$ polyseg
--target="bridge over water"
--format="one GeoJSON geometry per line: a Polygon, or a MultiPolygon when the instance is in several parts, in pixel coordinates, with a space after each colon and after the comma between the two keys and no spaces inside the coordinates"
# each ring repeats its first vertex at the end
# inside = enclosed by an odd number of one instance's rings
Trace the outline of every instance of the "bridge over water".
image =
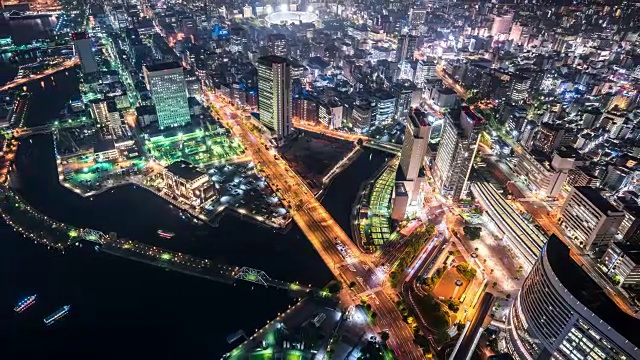
{"type": "Polygon", "coordinates": [[[94,123],[93,119],[80,119],[58,122],[42,125],[31,127],[23,127],[17,128],[12,131],[12,135],[18,138],[25,138],[33,135],[50,133],[56,130],[58,130],[79,127],[85,125],[93,124],[94,123]]]}
{"type": "Polygon", "coordinates": [[[315,288],[270,278],[264,271],[247,267],[237,267],[213,263],[212,261],[186,254],[148,245],[135,241],[117,238],[113,236],[108,236],[99,231],[91,229],[82,229],[79,234],[82,239],[96,243],[98,250],[114,255],[142,262],[167,269],[226,283],[233,283],[237,280],[241,280],[270,287],[274,287],[304,294],[311,293],[325,297],[330,295],[315,288]]]}

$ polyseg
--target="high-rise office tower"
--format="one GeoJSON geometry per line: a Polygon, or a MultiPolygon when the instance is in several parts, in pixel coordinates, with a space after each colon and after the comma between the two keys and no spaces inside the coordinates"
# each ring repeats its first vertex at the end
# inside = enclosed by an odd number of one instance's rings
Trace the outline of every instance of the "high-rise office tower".
{"type": "Polygon", "coordinates": [[[496,37],[499,35],[510,34],[510,31],[513,20],[514,15],[512,12],[507,14],[499,15],[495,15],[491,30],[491,36],[496,37]]]}
{"type": "Polygon", "coordinates": [[[406,125],[403,144],[398,171],[396,175],[396,183],[394,188],[392,218],[399,220],[403,220],[408,206],[419,204],[419,195],[420,187],[425,177],[425,172],[423,166],[424,160],[428,146],[430,134],[430,128],[427,118],[427,114],[418,109],[413,109],[406,117],[406,125]]]}
{"type": "Polygon", "coordinates": [[[623,295],[611,294],[617,298],[611,299],[600,285],[609,281],[601,277],[598,271],[591,271],[575,261],[570,249],[554,234],[548,240],[539,258],[526,278],[519,294],[513,303],[506,328],[509,352],[517,359],[552,359],[565,360],[582,359],[586,360],[605,359],[609,360],[640,359],[640,337],[637,330],[640,326],[640,320],[629,313],[630,309],[624,307],[625,300],[623,295]]]}
{"type": "Polygon", "coordinates": [[[468,107],[464,106],[462,110],[459,122],[455,122],[447,115],[443,124],[441,140],[438,149],[433,171],[434,178],[443,195],[453,201],[457,201],[467,193],[469,188],[468,180],[474,157],[476,153],[481,131],[485,120],[477,115],[468,107]]]}
{"type": "Polygon", "coordinates": [[[79,57],[81,64],[82,72],[85,74],[90,74],[95,73],[99,71],[98,65],[96,61],[92,46],[92,41],[88,34],[84,32],[76,32],[72,34],[75,55],[79,57]]]}
{"type": "Polygon", "coordinates": [[[409,24],[414,28],[425,23],[427,11],[427,9],[422,7],[418,8],[419,7],[415,7],[410,9],[409,16],[409,24]]]}
{"type": "Polygon", "coordinates": [[[92,117],[96,120],[99,136],[103,139],[110,139],[122,137],[121,122],[121,117],[114,101],[100,100],[97,99],[90,102],[90,109],[89,107],[92,117]]]}
{"type": "Polygon", "coordinates": [[[190,113],[188,103],[187,88],[184,75],[184,71],[181,65],[176,62],[171,62],[152,65],[146,65],[144,70],[146,83],[156,107],[159,125],[160,129],[183,125],[190,122],[190,113]]]}
{"type": "Polygon", "coordinates": [[[258,80],[258,105],[260,117],[260,122],[269,129],[273,131],[274,135],[279,138],[286,137],[291,131],[292,106],[291,79],[291,65],[287,59],[282,57],[271,55],[259,58],[257,62],[258,80]]]}
{"type": "Polygon", "coordinates": [[[288,56],[288,46],[287,39],[286,35],[282,34],[270,34],[267,38],[267,44],[269,55],[273,55],[277,56],[286,57],[288,56]]]}
{"type": "Polygon", "coordinates": [[[417,43],[417,37],[412,35],[401,35],[398,40],[398,46],[396,50],[396,62],[409,61],[414,61],[414,54],[416,49],[417,43]]]}
{"type": "Polygon", "coordinates": [[[608,245],[615,237],[621,224],[625,218],[624,212],[616,207],[601,195],[599,191],[591,187],[585,186],[577,186],[572,189],[566,199],[560,211],[560,221],[561,225],[568,233],[571,239],[575,244],[589,251],[594,250],[599,247],[608,245]]]}

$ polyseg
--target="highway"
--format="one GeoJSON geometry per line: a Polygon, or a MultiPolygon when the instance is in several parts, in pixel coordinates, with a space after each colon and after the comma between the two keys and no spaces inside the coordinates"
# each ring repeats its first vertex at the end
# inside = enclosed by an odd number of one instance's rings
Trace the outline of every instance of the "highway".
{"type": "Polygon", "coordinates": [[[370,138],[368,136],[329,129],[325,127],[317,125],[313,125],[299,121],[295,121],[293,124],[295,128],[324,135],[326,136],[354,142],[358,140],[362,140],[364,145],[366,146],[395,154],[399,154],[403,146],[370,138]]]}
{"type": "Polygon", "coordinates": [[[247,150],[252,154],[253,158],[285,204],[291,209],[293,218],[338,280],[342,280],[345,287],[353,281],[356,285],[354,289],[355,296],[343,296],[342,301],[348,306],[359,304],[362,295],[372,295],[369,301],[373,310],[378,315],[373,328],[377,331],[387,330],[390,335],[389,345],[399,359],[421,359],[423,356],[420,349],[413,342],[413,335],[407,324],[403,320],[392,299],[386,294],[376,269],[352,242],[349,237],[308,189],[305,184],[274,151],[270,150],[252,131],[236,110],[219,105],[218,112],[222,121],[241,141],[247,150]],[[339,246],[349,250],[350,254],[346,256],[339,250],[339,246]]]}
{"type": "Polygon", "coordinates": [[[478,339],[484,330],[484,322],[490,312],[496,297],[492,294],[486,291],[479,303],[479,306],[474,313],[474,315],[463,334],[464,336],[458,340],[459,347],[454,348],[455,353],[448,359],[455,360],[468,360],[475,349],[477,345],[478,339]]]}
{"type": "Polygon", "coordinates": [[[5,84],[4,86],[0,87],[0,91],[5,91],[15,87],[47,76],[57,72],[63,70],[70,68],[79,64],[79,59],[75,58],[71,60],[68,60],[57,66],[48,70],[33,76],[25,78],[15,79],[5,84]]]}
{"type": "Polygon", "coordinates": [[[439,65],[436,68],[436,75],[438,75],[445,85],[449,87],[455,91],[458,96],[465,100],[468,98],[467,91],[459,84],[454,80],[450,78],[448,74],[445,72],[443,67],[439,65]]]}

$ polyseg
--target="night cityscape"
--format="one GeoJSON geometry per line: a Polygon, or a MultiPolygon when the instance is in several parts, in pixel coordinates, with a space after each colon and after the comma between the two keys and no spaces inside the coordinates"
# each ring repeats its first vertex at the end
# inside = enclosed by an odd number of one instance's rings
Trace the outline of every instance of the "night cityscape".
{"type": "Polygon", "coordinates": [[[615,0],[514,0],[510,1],[400,0],[266,0],[247,2],[221,0],[7,0],[0,2],[0,278],[0,359],[41,359],[46,357],[265,360],[439,359],[444,360],[640,360],[640,2],[615,0]]]}

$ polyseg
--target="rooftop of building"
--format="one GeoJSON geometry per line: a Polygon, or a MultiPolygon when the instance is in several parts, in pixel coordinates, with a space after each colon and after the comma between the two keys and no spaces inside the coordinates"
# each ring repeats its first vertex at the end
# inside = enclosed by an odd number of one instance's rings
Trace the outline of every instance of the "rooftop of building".
{"type": "Polygon", "coordinates": [[[481,124],[486,122],[486,120],[480,116],[475,113],[470,107],[466,105],[462,107],[462,112],[475,124],[481,124]]]}
{"type": "Polygon", "coordinates": [[[408,114],[409,119],[414,125],[416,127],[420,126],[424,127],[425,126],[429,126],[428,120],[427,119],[428,115],[427,113],[422,111],[418,108],[413,108],[413,111],[408,114]]]}
{"type": "Polygon", "coordinates": [[[165,166],[165,170],[175,175],[176,176],[189,181],[192,181],[202,176],[204,173],[202,172],[196,167],[190,163],[184,160],[180,160],[175,162],[174,162],[166,167],[165,166]]]}
{"type": "Polygon", "coordinates": [[[640,244],[636,243],[615,243],[614,245],[620,249],[624,254],[624,255],[636,264],[640,264],[640,244]]]}
{"type": "Polygon", "coordinates": [[[546,245],[545,255],[555,275],[559,281],[581,304],[585,306],[608,325],[636,346],[640,346],[640,334],[637,330],[640,326],[640,319],[637,319],[627,314],[615,304],[613,300],[606,295],[604,291],[571,257],[569,248],[556,236],[552,235],[549,239],[546,245]]]}
{"type": "Polygon", "coordinates": [[[605,198],[601,194],[598,190],[592,187],[588,186],[578,186],[573,189],[579,193],[591,203],[595,206],[604,214],[617,213],[621,214],[621,211],[605,198]]]}
{"type": "Polygon", "coordinates": [[[408,196],[404,183],[400,181],[397,181],[394,186],[395,188],[395,192],[396,196],[408,196]]]}
{"type": "Polygon", "coordinates": [[[160,63],[156,64],[145,65],[146,70],[149,72],[153,72],[169,70],[178,68],[182,68],[182,66],[177,62],[168,62],[164,63],[160,63]]]}
{"type": "Polygon", "coordinates": [[[75,32],[72,34],[72,38],[74,41],[77,40],[88,39],[89,37],[87,33],[82,31],[80,32],[75,32]]]}
{"type": "Polygon", "coordinates": [[[105,139],[98,139],[94,145],[94,154],[115,150],[115,145],[113,140],[105,139]]]}

